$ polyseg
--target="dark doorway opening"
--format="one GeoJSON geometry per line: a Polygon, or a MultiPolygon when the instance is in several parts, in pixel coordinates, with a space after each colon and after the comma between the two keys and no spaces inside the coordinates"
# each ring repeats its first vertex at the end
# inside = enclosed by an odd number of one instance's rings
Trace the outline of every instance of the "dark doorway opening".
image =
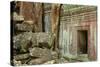
{"type": "Polygon", "coordinates": [[[87,54],[88,52],[88,31],[86,30],[78,30],[78,53],[81,54],[87,54]]]}

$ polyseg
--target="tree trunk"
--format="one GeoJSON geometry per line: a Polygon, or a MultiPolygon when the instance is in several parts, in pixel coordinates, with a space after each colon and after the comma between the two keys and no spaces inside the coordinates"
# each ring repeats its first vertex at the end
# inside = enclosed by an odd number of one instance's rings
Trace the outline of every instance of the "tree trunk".
{"type": "Polygon", "coordinates": [[[34,3],[33,8],[33,13],[34,21],[33,19],[34,23],[34,31],[37,32],[42,32],[43,30],[42,24],[43,22],[43,4],[41,3],[34,3]]]}
{"type": "Polygon", "coordinates": [[[54,36],[53,44],[54,46],[54,50],[56,50],[59,44],[59,28],[60,20],[59,22],[60,18],[60,13],[61,5],[59,4],[52,4],[51,19],[52,28],[52,32],[54,36]]]}

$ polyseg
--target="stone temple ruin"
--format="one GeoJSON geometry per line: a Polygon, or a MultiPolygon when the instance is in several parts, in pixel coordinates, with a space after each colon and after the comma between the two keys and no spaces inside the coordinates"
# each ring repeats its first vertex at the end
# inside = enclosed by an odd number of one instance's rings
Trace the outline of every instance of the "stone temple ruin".
{"type": "Polygon", "coordinates": [[[97,8],[96,6],[80,5],[63,4],[49,3],[43,3],[18,1],[14,1],[12,2],[11,3],[11,65],[19,66],[20,65],[28,65],[47,64],[55,64],[62,63],[75,62],[94,61],[97,59],[96,45],[97,23],[97,8]]]}

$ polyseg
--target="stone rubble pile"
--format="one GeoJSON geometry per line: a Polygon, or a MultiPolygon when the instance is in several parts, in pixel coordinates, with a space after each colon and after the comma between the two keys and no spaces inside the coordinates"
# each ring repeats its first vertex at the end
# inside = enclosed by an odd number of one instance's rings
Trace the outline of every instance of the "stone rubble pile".
{"type": "Polygon", "coordinates": [[[17,17],[17,15],[13,17],[16,19],[13,19],[14,28],[13,28],[14,30],[13,35],[14,33],[13,38],[13,44],[10,46],[13,46],[13,61],[12,59],[13,65],[17,66],[20,65],[31,65],[35,64],[33,65],[40,64],[53,64],[57,62],[56,60],[58,59],[58,52],[54,51],[52,51],[52,43],[53,37],[51,33],[42,32],[38,32],[37,34],[37,32],[33,33],[33,25],[31,24],[25,23],[27,22],[23,20],[25,19],[17,19],[21,16],[18,15],[17,17]]]}
{"type": "Polygon", "coordinates": [[[56,63],[56,61],[55,61],[58,57],[58,53],[55,51],[53,51],[51,50],[52,46],[52,35],[49,33],[36,33],[28,32],[24,32],[22,33],[17,35],[13,37],[13,45],[14,53],[13,51],[14,57],[13,56],[14,64],[15,65],[27,65],[25,64],[30,65],[31,65],[35,64],[33,65],[38,64],[48,64],[46,63],[50,64],[48,63],[52,64],[50,63],[56,63]],[[18,63],[19,64],[16,63],[17,61],[18,63]]]}

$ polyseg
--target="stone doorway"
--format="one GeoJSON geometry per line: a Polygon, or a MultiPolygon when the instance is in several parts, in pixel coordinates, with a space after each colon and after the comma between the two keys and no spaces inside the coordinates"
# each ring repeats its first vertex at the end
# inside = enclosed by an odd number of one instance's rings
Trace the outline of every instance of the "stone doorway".
{"type": "Polygon", "coordinates": [[[86,30],[78,30],[78,54],[88,54],[88,31],[86,30]]]}

